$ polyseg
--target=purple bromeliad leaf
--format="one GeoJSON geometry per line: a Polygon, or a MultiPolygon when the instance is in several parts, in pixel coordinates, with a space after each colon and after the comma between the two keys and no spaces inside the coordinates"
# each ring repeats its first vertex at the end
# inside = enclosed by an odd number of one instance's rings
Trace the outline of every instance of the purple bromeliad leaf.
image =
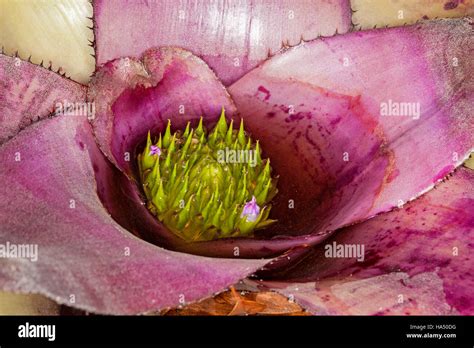
{"type": "Polygon", "coordinates": [[[56,111],[56,107],[63,109],[69,109],[69,103],[79,102],[83,102],[85,98],[86,88],[49,70],[19,59],[20,58],[0,55],[0,84],[1,88],[0,99],[0,144],[34,121],[48,116],[56,111]]]}
{"type": "Polygon", "coordinates": [[[407,27],[367,31],[320,39],[292,48],[274,57],[249,73],[228,88],[240,113],[254,136],[260,140],[276,171],[280,175],[279,192],[272,210],[278,218],[278,225],[268,230],[268,236],[285,234],[302,235],[329,232],[346,225],[361,221],[405,203],[423,193],[463,162],[474,146],[474,123],[472,117],[474,64],[470,56],[474,50],[473,28],[469,21],[460,19],[434,21],[407,27]]]}
{"type": "Polygon", "coordinates": [[[295,267],[273,271],[269,276],[274,279],[259,285],[279,291],[293,298],[315,314],[393,314],[448,315],[457,314],[472,315],[474,311],[473,287],[474,256],[472,252],[474,233],[474,171],[461,167],[448,179],[433,190],[402,208],[382,215],[358,225],[344,228],[324,243],[315,247],[295,267]]]}
{"type": "Polygon", "coordinates": [[[133,175],[133,165],[135,161],[131,159],[138,144],[145,139],[148,132],[156,134],[166,126],[168,119],[172,120],[173,127],[183,128],[189,120],[197,123],[201,116],[212,122],[216,121],[223,106],[229,115],[235,114],[235,107],[227,92],[215,75],[204,62],[189,52],[178,48],[151,49],[144,53],[140,60],[131,58],[123,58],[108,63],[99,69],[92,80],[88,92],[88,100],[95,103],[96,115],[93,121],[94,132],[101,148],[108,158],[129,176],[133,175]]]}
{"type": "Polygon", "coordinates": [[[274,53],[282,47],[282,43],[293,45],[298,44],[302,38],[309,40],[321,35],[327,36],[348,31],[351,24],[351,8],[348,0],[316,0],[302,1],[282,0],[275,2],[261,0],[243,1],[237,0],[215,1],[181,1],[178,7],[174,0],[156,0],[147,2],[146,6],[141,2],[135,1],[117,0],[112,2],[108,1],[94,1],[96,49],[97,63],[101,65],[108,61],[124,56],[139,57],[143,51],[155,46],[177,46],[191,51],[206,61],[225,85],[229,85],[268,57],[269,52],[274,53]]]}

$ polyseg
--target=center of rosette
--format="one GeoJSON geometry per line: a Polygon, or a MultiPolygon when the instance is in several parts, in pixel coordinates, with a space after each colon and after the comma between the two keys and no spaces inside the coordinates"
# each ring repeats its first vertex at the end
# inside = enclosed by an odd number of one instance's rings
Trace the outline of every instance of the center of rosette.
{"type": "Polygon", "coordinates": [[[238,130],[233,128],[233,119],[227,124],[224,109],[215,128],[209,134],[203,125],[202,117],[196,129],[192,129],[189,122],[184,131],[178,130],[172,134],[169,120],[166,131],[153,141],[149,132],[144,150],[138,157],[140,177],[147,200],[147,206],[153,215],[174,233],[188,241],[210,240],[229,237],[251,237],[256,229],[264,228],[275,221],[268,218],[271,207],[270,202],[277,192],[276,184],[277,178],[273,177],[269,159],[262,159],[259,141],[254,142],[244,129],[243,119],[238,130]]]}

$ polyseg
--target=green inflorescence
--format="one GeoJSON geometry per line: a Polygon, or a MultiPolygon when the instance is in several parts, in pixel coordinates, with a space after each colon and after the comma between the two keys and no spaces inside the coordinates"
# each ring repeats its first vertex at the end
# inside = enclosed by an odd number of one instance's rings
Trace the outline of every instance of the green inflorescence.
{"type": "Polygon", "coordinates": [[[145,149],[138,156],[138,162],[143,188],[146,195],[148,209],[166,226],[177,235],[188,241],[199,241],[230,237],[251,237],[254,230],[268,226],[275,221],[268,218],[271,207],[269,203],[277,192],[276,183],[277,179],[273,177],[269,159],[262,159],[259,142],[254,142],[246,132],[242,120],[238,130],[233,128],[233,120],[227,123],[223,109],[221,116],[212,132],[207,133],[201,118],[198,127],[193,130],[188,123],[184,132],[179,130],[172,134],[170,120],[164,134],[159,136],[158,140],[153,143],[149,132],[145,149]]]}

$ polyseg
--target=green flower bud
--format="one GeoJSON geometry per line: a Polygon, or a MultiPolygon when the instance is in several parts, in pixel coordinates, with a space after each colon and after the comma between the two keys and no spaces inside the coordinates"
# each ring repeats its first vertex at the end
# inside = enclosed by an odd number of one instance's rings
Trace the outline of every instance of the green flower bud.
{"type": "Polygon", "coordinates": [[[148,133],[145,150],[137,156],[140,175],[149,210],[175,234],[188,241],[197,241],[231,237],[251,237],[254,230],[271,225],[275,221],[268,219],[271,207],[269,203],[278,191],[276,186],[277,180],[271,176],[270,160],[262,160],[260,144],[253,141],[245,131],[242,119],[239,129],[234,129],[233,121],[228,124],[223,110],[214,130],[208,133],[204,126],[202,116],[196,129],[192,129],[189,121],[184,131],[171,132],[171,124],[169,120],[164,135],[160,134],[157,142],[154,146],[148,133]]]}

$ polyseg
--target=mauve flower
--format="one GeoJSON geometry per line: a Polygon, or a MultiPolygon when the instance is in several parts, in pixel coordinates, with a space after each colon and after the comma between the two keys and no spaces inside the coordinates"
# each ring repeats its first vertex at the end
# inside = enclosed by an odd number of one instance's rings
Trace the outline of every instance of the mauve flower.
{"type": "Polygon", "coordinates": [[[150,146],[149,150],[149,154],[150,156],[155,155],[160,156],[161,154],[161,149],[157,146],[154,145],[150,146]]]}
{"type": "Polygon", "coordinates": [[[246,217],[247,221],[252,222],[256,220],[260,212],[260,208],[256,201],[255,195],[254,197],[253,195],[251,201],[247,202],[244,206],[243,210],[241,214],[241,217],[246,217]]]}
{"type": "MultiPolygon", "coordinates": [[[[474,229],[474,172],[460,167],[473,148],[474,63],[471,58],[474,48],[473,26],[470,19],[436,20],[398,28],[351,32],[349,1],[216,2],[186,3],[184,10],[158,0],[143,6],[140,2],[94,1],[94,22],[97,69],[88,87],[80,85],[44,68],[4,55],[0,55],[0,159],[0,241],[38,244],[37,262],[16,258],[0,258],[0,287],[8,291],[43,294],[58,302],[96,313],[136,314],[197,301],[255,274],[257,286],[274,289],[293,298],[313,313],[334,314],[403,314],[474,313],[472,240],[474,229]],[[201,116],[208,127],[215,124],[223,107],[229,118],[242,119],[253,138],[258,139],[278,176],[278,194],[273,201],[272,216],[279,221],[249,238],[233,238],[187,243],[168,230],[147,210],[137,174],[136,156],[148,134],[163,133],[169,118],[175,129],[183,129],[189,120],[195,127],[201,116]],[[95,107],[93,118],[83,112],[80,104],[75,104],[73,114],[49,116],[58,102],[65,104],[86,101],[95,107]],[[303,42],[275,53],[284,38],[289,45],[317,37],[316,33],[335,36],[303,42]],[[342,251],[362,252],[339,258],[338,245],[355,247],[342,251]],[[298,20],[288,23],[288,7],[298,20]],[[399,116],[400,107],[412,112],[399,116]],[[413,200],[436,185],[437,189],[413,200]]],[[[257,208],[251,200],[248,213],[256,214],[257,208]]]]}

